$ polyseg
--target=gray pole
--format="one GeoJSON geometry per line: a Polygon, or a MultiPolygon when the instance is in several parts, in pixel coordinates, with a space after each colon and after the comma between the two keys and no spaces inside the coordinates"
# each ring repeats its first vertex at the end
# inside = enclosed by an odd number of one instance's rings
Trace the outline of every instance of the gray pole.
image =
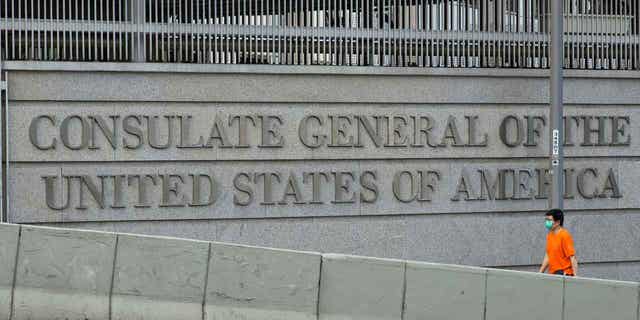
{"type": "Polygon", "coordinates": [[[563,54],[564,49],[563,38],[563,4],[564,0],[549,0],[551,4],[551,42],[550,51],[551,68],[550,91],[551,96],[550,123],[551,123],[550,132],[551,143],[550,148],[550,167],[551,179],[550,208],[563,208],[564,180],[563,167],[563,143],[564,139],[563,134],[563,65],[564,61],[563,54]]]}

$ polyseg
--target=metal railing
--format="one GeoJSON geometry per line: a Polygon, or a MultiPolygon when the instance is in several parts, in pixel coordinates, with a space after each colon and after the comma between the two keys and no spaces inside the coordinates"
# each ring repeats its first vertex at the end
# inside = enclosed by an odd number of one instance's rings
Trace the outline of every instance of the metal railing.
{"type": "MultiPolygon", "coordinates": [[[[187,63],[376,66],[538,68],[547,68],[549,64],[549,5],[551,0],[4,0],[0,8],[0,41],[2,60],[174,62],[187,63]]],[[[640,70],[640,4],[638,0],[565,0],[565,68],[581,69],[640,70]]]]}

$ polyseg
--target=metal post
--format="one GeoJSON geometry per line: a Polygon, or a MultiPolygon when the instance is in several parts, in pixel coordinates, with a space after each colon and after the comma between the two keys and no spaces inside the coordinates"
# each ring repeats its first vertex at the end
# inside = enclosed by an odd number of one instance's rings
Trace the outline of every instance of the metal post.
{"type": "Polygon", "coordinates": [[[5,173],[4,166],[4,151],[2,147],[3,135],[2,125],[3,121],[3,116],[4,108],[1,107],[5,104],[5,98],[8,103],[7,92],[7,83],[2,70],[3,64],[1,54],[0,55],[0,101],[0,120],[0,222],[7,222],[6,216],[4,196],[5,195],[4,191],[6,186],[4,182],[5,173]]]}
{"type": "Polygon", "coordinates": [[[146,45],[145,41],[146,33],[144,29],[145,21],[146,1],[142,0],[135,0],[131,2],[131,9],[130,11],[131,15],[130,20],[136,27],[132,38],[131,51],[132,49],[131,57],[132,62],[146,62],[146,45]]]}
{"type": "Polygon", "coordinates": [[[563,154],[563,143],[564,139],[563,134],[563,69],[564,57],[563,53],[564,49],[563,38],[563,0],[550,0],[551,4],[551,39],[550,54],[551,60],[550,99],[551,103],[550,114],[551,123],[550,134],[551,139],[550,172],[552,180],[550,198],[549,204],[551,208],[563,208],[564,185],[563,154]]]}

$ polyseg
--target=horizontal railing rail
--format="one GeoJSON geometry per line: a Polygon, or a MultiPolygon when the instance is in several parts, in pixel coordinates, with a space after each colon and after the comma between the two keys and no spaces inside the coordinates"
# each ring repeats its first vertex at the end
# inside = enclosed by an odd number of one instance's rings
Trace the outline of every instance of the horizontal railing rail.
{"type": "MultiPolygon", "coordinates": [[[[465,67],[547,68],[549,64],[549,0],[230,0],[7,0],[0,7],[0,53],[5,60],[96,61],[116,61],[233,64],[340,65],[351,66],[465,67]]],[[[578,69],[639,70],[640,66],[640,41],[639,2],[634,0],[565,0],[565,68],[578,69]]]]}

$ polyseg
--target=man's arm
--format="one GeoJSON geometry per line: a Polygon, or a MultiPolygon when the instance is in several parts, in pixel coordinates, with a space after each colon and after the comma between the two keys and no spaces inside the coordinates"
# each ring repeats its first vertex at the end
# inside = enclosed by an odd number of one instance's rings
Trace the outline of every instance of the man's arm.
{"type": "Polygon", "coordinates": [[[577,276],[578,272],[578,263],[577,259],[574,254],[573,256],[570,257],[570,259],[574,275],[575,276],[577,276]]]}
{"type": "Polygon", "coordinates": [[[539,270],[540,274],[541,273],[545,272],[548,267],[549,262],[549,258],[547,253],[545,253],[542,264],[539,270]]]}

